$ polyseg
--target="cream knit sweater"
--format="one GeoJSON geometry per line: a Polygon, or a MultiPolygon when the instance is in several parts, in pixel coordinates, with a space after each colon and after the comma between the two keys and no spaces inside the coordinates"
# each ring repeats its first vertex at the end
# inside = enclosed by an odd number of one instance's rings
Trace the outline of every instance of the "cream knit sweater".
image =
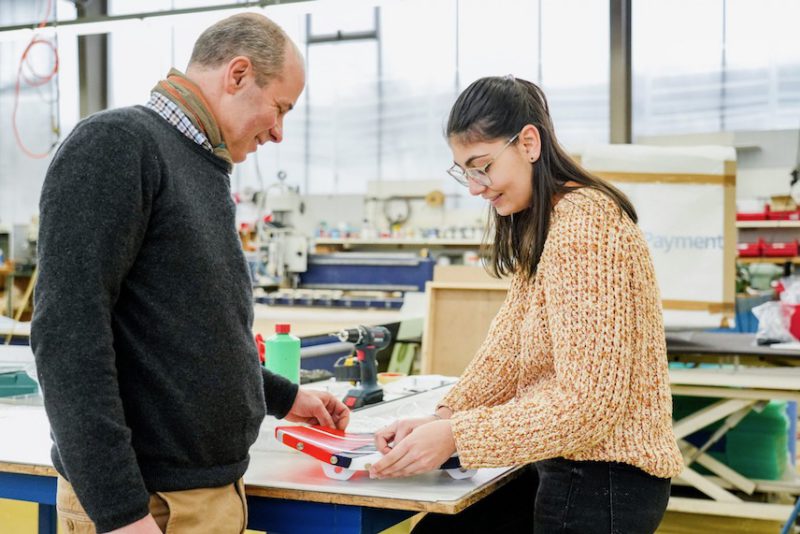
{"type": "Polygon", "coordinates": [[[634,465],[657,477],[674,477],[682,471],[683,463],[671,427],[671,402],[660,296],[648,247],[639,228],[605,195],[589,188],[568,193],[555,206],[548,235],[535,278],[531,281],[518,274],[514,276],[505,302],[491,324],[489,334],[457,384],[440,403],[454,411],[453,432],[462,464],[468,467],[510,466],[557,457],[571,459],[621,462],[634,465]]]}

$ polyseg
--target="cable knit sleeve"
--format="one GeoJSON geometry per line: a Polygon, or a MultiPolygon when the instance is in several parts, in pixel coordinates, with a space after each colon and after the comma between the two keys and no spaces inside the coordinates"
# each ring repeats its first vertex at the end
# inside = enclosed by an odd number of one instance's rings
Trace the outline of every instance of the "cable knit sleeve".
{"type": "MultiPolygon", "coordinates": [[[[552,359],[552,376],[543,378],[537,386],[521,391],[519,395],[499,406],[474,408],[454,414],[453,431],[462,464],[469,467],[514,465],[578,453],[597,444],[612,432],[621,419],[629,396],[632,355],[641,351],[635,300],[632,296],[631,246],[638,229],[607,199],[587,195],[577,202],[563,201],[556,207],[542,258],[538,267],[536,284],[542,284],[544,297],[543,328],[523,334],[537,339],[534,346],[542,346],[552,359]]],[[[491,375],[495,381],[515,382],[514,374],[507,375],[497,368],[491,375]]]]}
{"type": "Polygon", "coordinates": [[[506,298],[491,324],[486,338],[457,383],[438,405],[447,407],[456,412],[482,406],[494,406],[508,401],[516,393],[516,358],[520,350],[519,327],[518,317],[524,313],[524,277],[516,274],[512,279],[506,298]]]}

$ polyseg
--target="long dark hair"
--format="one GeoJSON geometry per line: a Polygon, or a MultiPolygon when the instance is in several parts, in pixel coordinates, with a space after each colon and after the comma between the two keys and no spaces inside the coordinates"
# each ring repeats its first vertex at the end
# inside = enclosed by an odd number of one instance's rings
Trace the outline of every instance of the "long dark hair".
{"type": "Polygon", "coordinates": [[[588,172],[575,162],[559,144],[555,135],[545,96],[539,87],[528,81],[510,76],[482,78],[474,82],[459,95],[450,112],[446,130],[447,139],[454,137],[463,143],[484,142],[511,138],[529,123],[538,129],[541,140],[540,158],[534,163],[531,178],[533,190],[532,205],[524,210],[507,217],[500,216],[492,206],[489,212],[489,220],[483,240],[483,250],[489,252],[486,266],[491,274],[498,277],[519,271],[531,278],[535,275],[543,250],[549,227],[554,198],[573,189],[565,184],[571,181],[606,194],[634,222],[638,222],[635,209],[625,195],[613,186],[588,172]]]}

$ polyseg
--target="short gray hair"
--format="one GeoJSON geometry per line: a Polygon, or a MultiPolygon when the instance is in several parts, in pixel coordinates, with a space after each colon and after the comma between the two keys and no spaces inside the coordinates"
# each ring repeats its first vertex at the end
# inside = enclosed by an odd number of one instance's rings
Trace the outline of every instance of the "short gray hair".
{"type": "Polygon", "coordinates": [[[294,48],[285,32],[274,22],[265,16],[255,13],[242,13],[223,19],[205,30],[196,41],[189,63],[207,67],[215,67],[227,62],[237,56],[246,56],[253,63],[257,84],[262,87],[282,73],[287,42],[294,48]]]}

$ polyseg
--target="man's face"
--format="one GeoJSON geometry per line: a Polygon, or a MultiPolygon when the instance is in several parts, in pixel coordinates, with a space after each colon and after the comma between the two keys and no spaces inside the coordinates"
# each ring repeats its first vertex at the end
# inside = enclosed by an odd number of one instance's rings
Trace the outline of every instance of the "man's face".
{"type": "Polygon", "coordinates": [[[226,144],[235,164],[244,161],[249,153],[256,151],[257,147],[268,142],[280,143],[283,138],[283,121],[285,116],[295,105],[304,87],[305,81],[304,68],[300,59],[291,46],[287,46],[287,51],[282,74],[260,88],[255,82],[255,75],[251,69],[241,80],[241,87],[227,99],[218,120],[226,144]]]}

